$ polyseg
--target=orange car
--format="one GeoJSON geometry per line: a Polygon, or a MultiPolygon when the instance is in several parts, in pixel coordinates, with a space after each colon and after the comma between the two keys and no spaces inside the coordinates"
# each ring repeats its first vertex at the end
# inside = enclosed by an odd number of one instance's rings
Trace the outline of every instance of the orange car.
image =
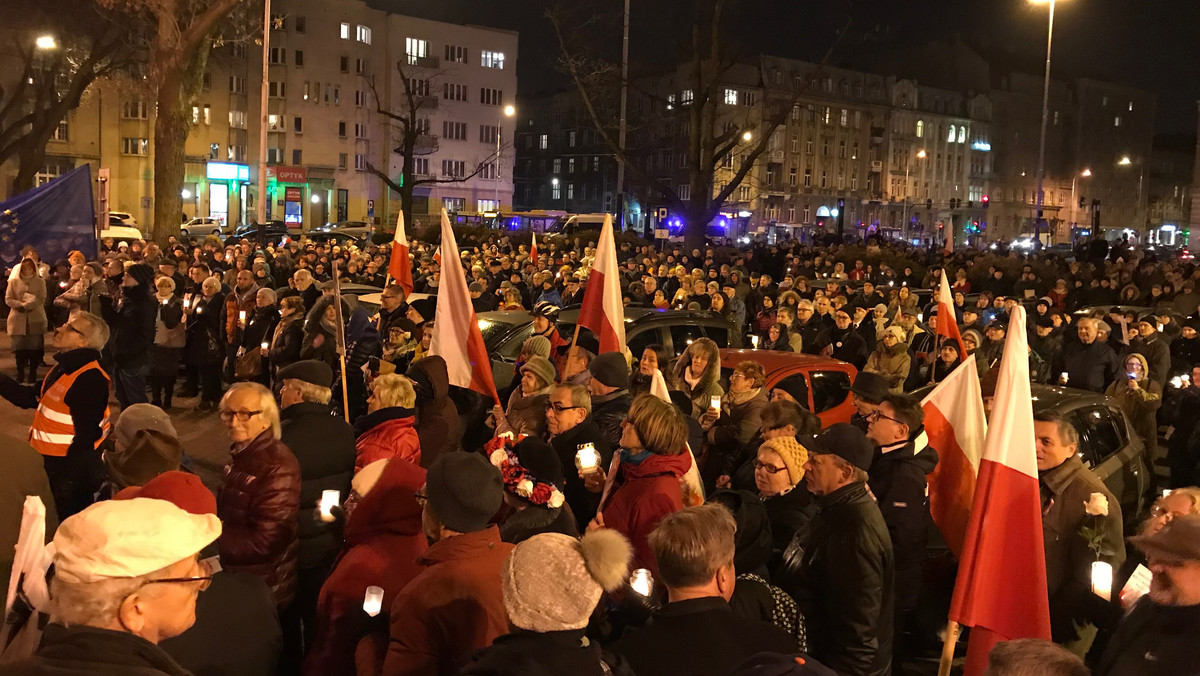
{"type": "Polygon", "coordinates": [[[748,360],[762,364],[766,374],[766,386],[768,390],[784,378],[797,374],[803,374],[807,392],[806,407],[818,415],[824,428],[839,422],[848,422],[855,411],[850,395],[850,389],[858,371],[852,364],[823,356],[764,350],[742,349],[721,349],[722,380],[725,384],[737,363],[748,360]]]}

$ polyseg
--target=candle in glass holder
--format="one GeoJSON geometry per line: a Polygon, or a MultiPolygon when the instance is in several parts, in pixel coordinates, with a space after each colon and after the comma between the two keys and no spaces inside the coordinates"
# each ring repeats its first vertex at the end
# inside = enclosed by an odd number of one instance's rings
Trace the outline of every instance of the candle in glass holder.
{"type": "Polygon", "coordinates": [[[186,296],[183,300],[183,308],[185,309],[189,309],[191,304],[191,298],[190,296],[186,296]]]}
{"type": "Polygon", "coordinates": [[[579,445],[575,459],[575,463],[578,470],[585,473],[596,472],[600,462],[600,456],[591,442],[579,445]]]}
{"type": "Polygon", "coordinates": [[[330,522],[335,521],[331,509],[340,503],[340,492],[335,489],[322,491],[319,505],[320,519],[325,522],[330,522]]]}
{"type": "Polygon", "coordinates": [[[719,411],[721,407],[721,397],[717,395],[711,396],[710,404],[710,408],[714,409],[719,411]]]}
{"type": "Polygon", "coordinates": [[[1091,564],[1091,581],[1093,593],[1107,601],[1111,599],[1111,593],[1113,578],[1113,570],[1110,563],[1102,561],[1096,561],[1091,564]]]}
{"type": "Polygon", "coordinates": [[[261,348],[265,350],[266,349],[268,349],[269,345],[267,341],[263,341],[261,344],[261,348]]]}
{"type": "Polygon", "coordinates": [[[653,588],[653,578],[649,570],[644,568],[640,568],[632,571],[629,581],[630,587],[637,593],[643,596],[649,596],[653,588]]]}
{"type": "Polygon", "coordinates": [[[760,339],[758,335],[752,335],[751,340],[753,349],[758,349],[759,345],[759,341],[760,339]]]}
{"type": "Polygon", "coordinates": [[[239,325],[243,327],[246,325],[247,313],[244,309],[239,312],[239,325]]]}
{"type": "Polygon", "coordinates": [[[384,590],[380,587],[371,585],[366,588],[363,606],[363,610],[371,617],[375,617],[381,612],[384,590]]]}

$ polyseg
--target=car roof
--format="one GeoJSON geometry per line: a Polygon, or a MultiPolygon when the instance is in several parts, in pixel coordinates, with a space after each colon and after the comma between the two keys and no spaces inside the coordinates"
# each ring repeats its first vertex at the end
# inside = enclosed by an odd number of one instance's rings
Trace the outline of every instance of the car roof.
{"type": "Polygon", "coordinates": [[[721,348],[719,352],[723,363],[730,362],[734,363],[746,360],[757,362],[763,366],[764,371],[768,374],[781,370],[804,367],[809,368],[835,366],[839,371],[844,366],[852,366],[846,362],[824,356],[801,353],[764,350],[721,348]]]}
{"type": "MultiPolygon", "coordinates": [[[[708,311],[668,310],[635,306],[625,306],[624,311],[624,318],[627,323],[632,323],[645,319],[669,321],[674,320],[688,321],[717,319],[724,323],[728,321],[719,315],[708,311]]],[[[575,323],[581,309],[577,304],[563,309],[560,313],[558,321],[565,323],[575,323]]]]}

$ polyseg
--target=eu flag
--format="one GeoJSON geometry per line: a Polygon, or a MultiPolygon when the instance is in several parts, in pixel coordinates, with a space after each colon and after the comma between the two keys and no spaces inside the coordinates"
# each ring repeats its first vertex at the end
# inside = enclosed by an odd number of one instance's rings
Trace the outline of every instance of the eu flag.
{"type": "Polygon", "coordinates": [[[21,249],[30,244],[37,249],[41,260],[50,263],[67,256],[70,251],[79,250],[91,259],[97,250],[90,166],[85,164],[55,179],[4,202],[0,202],[0,264],[7,269],[19,262],[21,249]]]}

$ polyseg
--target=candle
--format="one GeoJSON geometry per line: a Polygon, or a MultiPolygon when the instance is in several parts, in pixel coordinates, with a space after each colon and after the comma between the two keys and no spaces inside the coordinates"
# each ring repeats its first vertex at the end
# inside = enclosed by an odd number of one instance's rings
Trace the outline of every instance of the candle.
{"type": "Polygon", "coordinates": [[[575,460],[577,468],[582,472],[588,473],[596,471],[600,462],[600,456],[591,442],[579,445],[575,460]]]}
{"type": "Polygon", "coordinates": [[[374,617],[378,615],[381,610],[384,591],[380,586],[367,586],[364,599],[363,609],[369,616],[374,617]]]}
{"type": "Polygon", "coordinates": [[[191,299],[190,295],[185,297],[183,301],[183,305],[184,309],[186,309],[190,308],[191,303],[191,299]]]}
{"type": "Polygon", "coordinates": [[[751,338],[753,349],[758,349],[760,337],[757,335],[752,335],[751,338]]]}
{"type": "Polygon", "coordinates": [[[239,312],[239,324],[244,327],[246,323],[247,313],[244,309],[239,312]]]}
{"type": "Polygon", "coordinates": [[[644,568],[640,568],[633,571],[629,580],[630,587],[637,593],[643,596],[649,596],[653,587],[653,578],[649,570],[644,568]]]}
{"type": "Polygon", "coordinates": [[[162,305],[166,306],[168,304],[169,300],[169,298],[165,299],[164,299],[161,301],[162,305]]]}
{"type": "Polygon", "coordinates": [[[1102,561],[1096,561],[1091,564],[1091,575],[1092,589],[1093,593],[1107,601],[1111,599],[1111,592],[1113,577],[1113,570],[1110,563],[1102,561]]]}
{"type": "MultiPolygon", "coordinates": [[[[66,281],[63,281],[59,283],[60,288],[64,288],[63,289],[67,288],[68,284],[66,281]]],[[[1160,326],[1160,331],[1161,329],[1161,324],[1160,326]]]]}
{"type": "Polygon", "coordinates": [[[1060,377],[1062,384],[1067,384],[1069,380],[1069,377],[1067,372],[1061,372],[1060,377]]]}
{"type": "Polygon", "coordinates": [[[715,409],[719,411],[721,407],[721,397],[716,395],[711,397],[710,404],[710,408],[715,409]]]}
{"type": "Polygon", "coordinates": [[[261,348],[265,350],[266,349],[268,349],[269,345],[267,341],[263,341],[261,344],[261,348]]]}
{"type": "Polygon", "coordinates": [[[325,522],[330,522],[335,521],[331,511],[333,507],[339,504],[340,500],[340,491],[334,489],[322,491],[319,505],[320,519],[325,522]]]}

